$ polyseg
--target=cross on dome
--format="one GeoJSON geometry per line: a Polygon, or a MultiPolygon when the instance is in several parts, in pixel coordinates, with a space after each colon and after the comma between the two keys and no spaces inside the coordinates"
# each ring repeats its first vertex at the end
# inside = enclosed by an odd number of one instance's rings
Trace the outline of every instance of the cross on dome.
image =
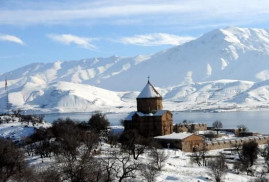
{"type": "Polygon", "coordinates": [[[149,79],[150,78],[148,75],[148,81],[146,85],[138,96],[137,98],[157,98],[161,97],[161,96],[150,82],[149,79]]]}

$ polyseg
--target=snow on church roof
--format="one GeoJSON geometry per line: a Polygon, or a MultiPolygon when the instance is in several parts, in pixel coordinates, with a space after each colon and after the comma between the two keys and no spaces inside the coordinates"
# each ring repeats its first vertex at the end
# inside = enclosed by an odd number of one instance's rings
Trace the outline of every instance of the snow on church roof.
{"type": "Polygon", "coordinates": [[[148,82],[141,92],[138,96],[137,98],[152,98],[161,97],[161,96],[149,81],[148,82]]]}
{"type": "Polygon", "coordinates": [[[130,113],[125,119],[125,120],[129,121],[133,121],[132,120],[133,115],[137,112],[134,111],[130,113]]]}
{"type": "Polygon", "coordinates": [[[129,114],[125,119],[127,121],[132,121],[132,116],[133,118],[134,114],[136,114],[141,117],[152,117],[161,116],[168,110],[159,110],[155,113],[151,113],[145,114],[141,112],[138,112],[134,111],[129,114]]]}

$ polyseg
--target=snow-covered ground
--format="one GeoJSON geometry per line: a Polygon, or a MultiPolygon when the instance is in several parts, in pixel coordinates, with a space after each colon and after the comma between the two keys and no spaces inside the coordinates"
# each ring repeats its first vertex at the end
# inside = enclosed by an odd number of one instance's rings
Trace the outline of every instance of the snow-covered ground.
{"type": "MultiPolygon", "coordinates": [[[[190,157],[187,155],[192,155],[188,153],[184,153],[178,150],[174,150],[170,149],[172,150],[165,150],[169,157],[167,161],[164,169],[161,174],[157,179],[158,182],[167,182],[171,181],[180,182],[196,182],[198,181],[203,182],[214,181],[210,175],[210,170],[206,167],[200,166],[200,167],[196,164],[191,162],[190,157]]],[[[244,175],[238,175],[231,172],[229,172],[223,177],[223,181],[232,182],[247,182],[252,178],[248,176],[244,175]]],[[[219,151],[211,151],[210,154],[214,155],[218,154],[219,151]]]]}
{"type": "Polygon", "coordinates": [[[19,118],[15,117],[4,116],[0,116],[0,120],[4,120],[4,121],[9,118],[10,118],[10,121],[8,123],[4,122],[0,124],[0,137],[6,138],[10,139],[14,141],[19,141],[28,136],[34,133],[37,128],[42,127],[46,128],[47,127],[51,126],[51,123],[45,123],[47,122],[39,123],[38,123],[33,126],[33,124],[31,123],[23,122],[19,122],[19,118]]]}
{"type": "MultiPolygon", "coordinates": [[[[156,182],[173,182],[171,181],[178,182],[205,182],[214,181],[210,173],[210,169],[204,166],[199,166],[195,163],[192,162],[190,157],[193,153],[186,153],[179,150],[173,149],[162,149],[168,157],[168,158],[163,169],[157,178],[156,182]]],[[[255,179],[255,177],[252,177],[245,174],[236,174],[232,169],[232,165],[229,165],[230,171],[221,179],[225,182],[249,182],[255,179]]],[[[149,163],[150,158],[148,152],[146,152],[140,156],[138,160],[144,163],[149,163]]],[[[223,152],[223,150],[212,150],[207,152],[207,155],[214,156],[219,155],[220,152],[223,152]]],[[[102,151],[106,152],[111,149],[110,145],[106,144],[102,146],[102,151]]],[[[257,166],[261,166],[263,163],[263,159],[259,158],[257,161],[257,166]]],[[[137,182],[141,182],[144,180],[138,174],[137,182]]]]}

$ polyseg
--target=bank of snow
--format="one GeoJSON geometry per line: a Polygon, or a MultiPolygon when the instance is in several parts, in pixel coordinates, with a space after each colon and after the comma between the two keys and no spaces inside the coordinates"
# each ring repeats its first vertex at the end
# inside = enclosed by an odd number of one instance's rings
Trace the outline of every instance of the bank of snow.
{"type": "Polygon", "coordinates": [[[52,124],[44,122],[35,124],[34,125],[30,122],[19,122],[19,118],[15,117],[5,116],[0,116],[0,120],[5,122],[1,123],[0,126],[0,137],[1,137],[13,140],[14,141],[19,141],[28,136],[34,133],[37,128],[44,127],[46,127],[44,128],[52,126],[50,125],[52,124]],[[6,122],[5,121],[9,120],[10,121],[6,122]]]}

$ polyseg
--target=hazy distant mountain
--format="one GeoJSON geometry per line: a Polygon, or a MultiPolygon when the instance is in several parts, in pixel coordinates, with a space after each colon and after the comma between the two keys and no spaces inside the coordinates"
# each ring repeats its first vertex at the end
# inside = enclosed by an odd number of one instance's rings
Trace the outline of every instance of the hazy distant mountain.
{"type": "Polygon", "coordinates": [[[4,80],[6,76],[9,81],[10,102],[16,107],[21,107],[46,111],[75,111],[104,110],[109,111],[130,110],[135,108],[135,98],[137,94],[144,86],[147,80],[147,76],[150,75],[152,83],[156,86],[160,87],[168,107],[179,109],[191,109],[237,108],[241,109],[248,107],[254,108],[267,107],[269,99],[267,79],[269,79],[269,31],[262,29],[254,29],[230,27],[230,28],[213,30],[197,39],[176,47],[150,55],[141,55],[134,57],[123,57],[95,58],[76,61],[58,61],[54,63],[35,63],[7,73],[0,75],[0,102],[0,107],[4,108],[4,80]]]}

